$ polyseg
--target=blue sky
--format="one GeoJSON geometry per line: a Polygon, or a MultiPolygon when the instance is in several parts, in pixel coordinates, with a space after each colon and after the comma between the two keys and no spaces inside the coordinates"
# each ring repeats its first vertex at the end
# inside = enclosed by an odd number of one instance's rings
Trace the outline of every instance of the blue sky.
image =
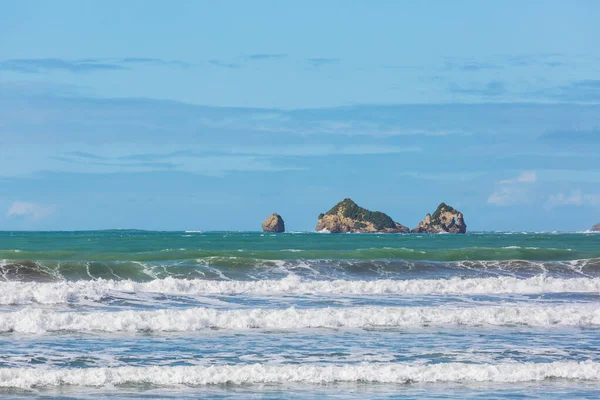
{"type": "Polygon", "coordinates": [[[347,196],[368,208],[388,212],[396,221],[412,227],[442,201],[462,210],[471,230],[584,230],[600,220],[600,46],[599,3],[594,1],[414,2],[384,1],[226,1],[127,1],[0,1],[0,229],[97,229],[116,228],[222,230],[256,230],[272,211],[283,215],[289,230],[313,230],[317,215],[347,196]]]}

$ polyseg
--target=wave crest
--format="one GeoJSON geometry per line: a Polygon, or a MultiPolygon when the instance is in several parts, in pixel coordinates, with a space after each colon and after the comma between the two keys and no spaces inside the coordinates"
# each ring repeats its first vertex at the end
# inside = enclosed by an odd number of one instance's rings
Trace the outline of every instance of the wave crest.
{"type": "Polygon", "coordinates": [[[207,329],[231,329],[236,330],[257,329],[352,328],[410,328],[428,326],[462,325],[473,326],[513,326],[518,325],[536,327],[565,326],[600,328],[600,308],[593,305],[560,306],[488,306],[465,308],[437,307],[372,307],[297,309],[251,309],[219,310],[207,308],[196,308],[181,310],[170,309],[150,311],[88,312],[60,312],[37,309],[25,309],[20,311],[0,314],[0,332],[40,333],[66,331],[89,332],[189,332],[207,329]]]}
{"type": "Polygon", "coordinates": [[[359,382],[403,384],[417,382],[498,382],[507,383],[541,381],[549,379],[561,379],[595,381],[600,381],[600,363],[590,362],[553,362],[551,363],[512,363],[490,364],[445,363],[426,365],[382,364],[338,365],[267,365],[259,364],[220,366],[128,367],[42,370],[38,369],[4,368],[0,369],[0,387],[23,388],[62,386],[66,385],[99,387],[116,385],[135,384],[162,386],[180,385],[195,386],[214,384],[237,384],[285,383],[292,382],[318,384],[342,382],[359,382]]]}
{"type": "Polygon", "coordinates": [[[394,280],[389,279],[373,280],[305,280],[293,274],[281,280],[237,281],[225,281],[166,278],[145,282],[106,280],[102,279],[90,281],[40,283],[36,282],[0,282],[0,304],[8,305],[21,304],[60,304],[83,301],[99,301],[108,296],[117,297],[127,292],[129,298],[145,294],[164,294],[189,296],[200,295],[223,295],[238,294],[261,295],[303,294],[320,295],[471,295],[569,293],[600,293],[600,278],[557,278],[541,275],[524,279],[512,277],[428,279],[394,280]]]}

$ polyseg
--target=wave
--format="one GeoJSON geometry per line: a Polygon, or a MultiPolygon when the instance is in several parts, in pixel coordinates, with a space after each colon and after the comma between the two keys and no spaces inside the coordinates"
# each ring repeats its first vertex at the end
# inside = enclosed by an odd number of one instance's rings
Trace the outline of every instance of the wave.
{"type": "Polygon", "coordinates": [[[60,369],[46,369],[0,368],[0,387],[29,389],[34,387],[73,386],[85,386],[100,387],[118,385],[142,385],[165,386],[180,385],[195,386],[215,384],[236,384],[292,383],[321,384],[343,382],[361,382],[398,384],[440,382],[495,382],[508,383],[542,381],[550,379],[560,379],[594,381],[600,381],[600,363],[592,362],[554,362],[550,363],[511,363],[489,364],[449,363],[422,365],[411,365],[392,363],[386,364],[332,365],[270,365],[258,364],[219,366],[172,366],[60,369]]]}
{"type": "Polygon", "coordinates": [[[393,280],[389,279],[373,280],[332,280],[326,281],[305,280],[295,275],[291,275],[280,280],[240,281],[224,281],[168,278],[155,280],[148,282],[137,282],[130,280],[103,280],[47,283],[27,282],[0,282],[0,304],[6,305],[27,304],[56,304],[77,302],[86,300],[97,301],[107,297],[119,297],[124,293],[128,293],[128,297],[149,293],[177,295],[227,295],[234,294],[267,295],[302,295],[306,294],[317,295],[477,295],[512,294],[575,293],[600,293],[600,278],[555,278],[541,275],[521,280],[513,277],[430,279],[393,280]]]}
{"type": "Polygon", "coordinates": [[[578,251],[571,248],[547,248],[530,246],[524,247],[510,245],[499,247],[428,248],[394,247],[385,247],[318,249],[294,248],[294,252],[283,249],[246,249],[242,248],[227,250],[212,250],[184,248],[179,246],[152,251],[136,252],[109,252],[105,251],[91,252],[82,252],[62,250],[42,251],[20,250],[0,250],[0,259],[10,260],[15,258],[33,260],[62,261],[92,260],[98,262],[135,261],[139,262],[156,261],[170,261],[212,258],[220,258],[224,259],[237,258],[265,260],[294,259],[299,258],[313,260],[325,259],[338,260],[402,259],[407,260],[450,261],[475,260],[509,260],[513,259],[547,261],[560,260],[570,260],[587,258],[600,257],[600,251],[578,251]]]}
{"type": "MultiPolygon", "coordinates": [[[[176,262],[99,261],[42,261],[20,260],[0,260],[0,281],[49,282],[104,279],[125,280],[145,282],[168,277],[183,279],[248,279],[281,277],[291,274],[337,277],[344,274],[382,276],[392,274],[404,275],[424,272],[431,274],[452,272],[471,273],[493,272],[538,274],[542,272],[573,273],[581,274],[585,272],[596,274],[600,273],[600,258],[563,261],[536,261],[514,260],[435,262],[398,259],[346,260],[316,259],[267,260],[238,257],[209,257],[176,262]]],[[[284,250],[297,255],[297,249],[284,250]]]]}
{"type": "Polygon", "coordinates": [[[436,307],[369,307],[302,309],[250,309],[218,310],[210,308],[196,308],[181,310],[166,309],[151,311],[85,312],[61,312],[36,309],[28,309],[0,314],[0,332],[38,333],[68,331],[83,332],[188,332],[210,329],[230,329],[234,330],[261,329],[287,330],[309,328],[408,328],[453,325],[482,326],[515,326],[548,327],[553,326],[600,327],[600,308],[593,305],[562,306],[490,306],[466,308],[436,307]]]}

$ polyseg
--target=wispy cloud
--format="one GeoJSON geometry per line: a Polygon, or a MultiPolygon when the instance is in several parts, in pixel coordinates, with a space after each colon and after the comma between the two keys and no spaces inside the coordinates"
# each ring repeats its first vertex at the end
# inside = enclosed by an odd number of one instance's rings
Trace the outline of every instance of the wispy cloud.
{"type": "Polygon", "coordinates": [[[540,141],[555,142],[578,143],[587,143],[600,144],[600,129],[590,130],[579,130],[575,129],[573,130],[559,130],[547,132],[541,135],[539,138],[540,141]]]}
{"type": "Polygon", "coordinates": [[[600,80],[589,79],[585,80],[575,81],[565,85],[543,89],[534,93],[540,96],[562,101],[585,102],[595,103],[600,102],[600,80]]]}
{"type": "Polygon", "coordinates": [[[491,204],[498,206],[505,206],[517,204],[525,202],[527,199],[527,191],[524,187],[516,186],[499,186],[488,198],[486,203],[491,204]]]}
{"type": "Polygon", "coordinates": [[[469,72],[478,71],[492,69],[499,69],[503,68],[502,66],[497,64],[486,62],[482,62],[470,60],[459,62],[446,60],[444,70],[450,70],[471,71],[469,72]]]}
{"type": "Polygon", "coordinates": [[[238,147],[229,148],[228,151],[237,154],[248,154],[283,157],[286,156],[299,156],[318,157],[340,155],[365,155],[388,154],[417,153],[423,150],[417,146],[372,145],[347,145],[343,146],[330,144],[323,144],[321,145],[300,145],[286,146],[238,147]]]}
{"type": "Polygon", "coordinates": [[[194,65],[187,62],[176,60],[166,60],[158,58],[142,58],[130,57],[128,58],[123,58],[119,61],[125,64],[139,64],[161,66],[171,66],[186,67],[190,67],[194,65]]]}
{"type": "Polygon", "coordinates": [[[439,181],[457,181],[461,182],[470,181],[486,174],[488,172],[480,171],[471,172],[467,171],[447,172],[427,172],[407,171],[403,171],[398,173],[398,175],[412,177],[418,179],[430,180],[439,181]]]}
{"type": "MultiPolygon", "coordinates": [[[[558,182],[572,184],[572,183],[593,184],[600,183],[600,169],[584,168],[582,169],[552,169],[538,170],[538,176],[540,181],[547,182],[558,182]]],[[[597,165],[593,164],[595,168],[597,165]]]]}
{"type": "Polygon", "coordinates": [[[520,175],[513,179],[502,180],[498,183],[494,192],[490,194],[487,200],[487,203],[499,206],[505,206],[529,202],[530,186],[537,181],[537,175],[535,171],[523,171],[520,175]]]}
{"type": "Polygon", "coordinates": [[[248,55],[236,57],[232,59],[226,60],[212,59],[207,62],[216,67],[224,68],[229,69],[237,69],[245,67],[254,62],[261,62],[282,60],[288,56],[284,54],[258,53],[248,55]]]}
{"type": "Polygon", "coordinates": [[[212,59],[214,60],[209,60],[208,63],[214,66],[222,68],[233,69],[237,69],[241,67],[241,64],[238,62],[228,62],[212,59]]]}
{"type": "Polygon", "coordinates": [[[500,184],[527,183],[535,183],[537,180],[537,175],[535,171],[526,171],[521,173],[518,177],[514,179],[504,180],[500,181],[500,184]]]}
{"type": "Polygon", "coordinates": [[[550,67],[558,67],[566,64],[560,60],[564,57],[560,54],[554,53],[543,53],[539,54],[525,54],[508,56],[502,57],[504,58],[504,62],[507,66],[516,67],[525,67],[535,65],[540,65],[550,67]]]}
{"type": "Polygon", "coordinates": [[[155,152],[137,153],[131,148],[121,148],[122,155],[112,155],[96,154],[89,152],[65,152],[61,155],[48,157],[50,162],[41,162],[40,166],[45,166],[45,170],[65,172],[91,173],[148,172],[165,171],[186,172],[200,175],[213,176],[223,176],[231,172],[272,171],[298,170],[299,166],[283,165],[272,161],[274,154],[226,153],[222,151],[213,152],[198,148],[164,152],[159,151],[160,147],[154,147],[155,152]]]}
{"type": "Polygon", "coordinates": [[[22,218],[26,219],[30,221],[38,221],[43,219],[47,217],[53,213],[56,207],[49,205],[44,205],[39,203],[23,201],[14,201],[10,206],[7,212],[7,217],[12,218],[22,218]]]}
{"type": "Polygon", "coordinates": [[[251,54],[245,57],[249,60],[252,61],[271,61],[284,59],[288,56],[284,54],[274,54],[262,53],[259,53],[255,54],[251,54]]]}
{"type": "Polygon", "coordinates": [[[545,205],[546,208],[550,209],[559,206],[600,206],[600,194],[596,193],[584,193],[578,189],[572,191],[568,194],[563,193],[559,193],[550,195],[545,205]]]}
{"type": "Polygon", "coordinates": [[[35,177],[46,172],[73,172],[81,174],[131,173],[150,172],[183,172],[207,176],[223,176],[234,172],[303,170],[310,164],[310,159],[316,157],[385,155],[423,152],[420,147],[383,144],[335,144],[331,143],[311,144],[295,144],[286,145],[206,145],[202,146],[132,145],[123,144],[118,147],[104,146],[77,145],[80,150],[68,150],[63,146],[58,145],[51,148],[44,146],[27,146],[13,147],[10,155],[3,159],[8,163],[24,158],[25,153],[36,160],[18,169],[5,169],[0,172],[0,177],[35,177]]]}
{"type": "Polygon", "coordinates": [[[16,98],[26,99],[37,98],[50,98],[57,99],[66,97],[81,96],[82,94],[82,90],[81,86],[70,84],[58,84],[47,82],[30,80],[28,81],[0,82],[0,100],[7,99],[11,102],[16,98]]]}
{"type": "Polygon", "coordinates": [[[141,166],[156,167],[178,168],[177,160],[186,159],[201,159],[207,157],[253,156],[258,157],[319,157],[338,155],[364,155],[387,154],[416,153],[423,151],[419,146],[378,145],[366,144],[344,145],[324,144],[300,145],[296,144],[285,146],[237,146],[217,147],[189,148],[177,151],[148,153],[134,153],[123,156],[104,156],[80,151],[65,152],[62,156],[54,157],[63,161],[78,163],[84,163],[90,165],[104,165],[137,167],[141,166]],[[166,163],[165,160],[172,160],[172,163],[166,163]]]}
{"type": "Polygon", "coordinates": [[[0,61],[0,70],[10,71],[31,74],[49,73],[55,71],[65,71],[73,73],[86,73],[100,71],[115,71],[131,69],[131,66],[137,65],[171,66],[186,67],[191,66],[191,64],[176,60],[165,60],[157,58],[141,58],[130,57],[126,58],[97,58],[75,59],[49,58],[15,59],[11,59],[0,61]]]}
{"type": "Polygon", "coordinates": [[[74,73],[82,73],[98,71],[124,70],[128,68],[119,63],[100,61],[102,60],[69,60],[54,58],[41,58],[39,59],[13,59],[0,62],[0,70],[4,70],[25,73],[44,73],[54,71],[66,71],[74,73]]]}
{"type": "Polygon", "coordinates": [[[96,160],[102,160],[105,158],[91,153],[79,151],[69,151],[71,152],[66,152],[63,157],[74,158],[78,158],[96,160]]]}
{"type": "MultiPolygon", "coordinates": [[[[73,73],[85,73],[101,71],[110,71],[129,70],[137,66],[173,67],[186,68],[193,67],[199,65],[179,60],[171,60],[152,57],[125,57],[121,58],[97,58],[75,59],[51,58],[9,59],[0,61],[0,70],[31,74],[49,73],[55,71],[65,71],[73,73]]],[[[233,69],[238,69],[251,62],[272,61],[281,60],[288,56],[284,54],[257,53],[244,56],[240,56],[230,60],[211,59],[206,62],[211,65],[222,68],[233,69]]]]}
{"type": "Polygon", "coordinates": [[[504,83],[500,81],[495,80],[487,83],[483,85],[476,85],[469,87],[463,87],[456,85],[450,85],[450,91],[456,94],[473,95],[478,96],[491,97],[495,97],[503,95],[507,92],[506,88],[504,83]]]}
{"type": "Polygon", "coordinates": [[[559,54],[522,54],[518,55],[501,55],[478,60],[474,59],[445,58],[443,70],[450,71],[475,72],[486,70],[495,70],[513,68],[521,68],[535,66],[550,67],[552,68],[565,66],[566,64],[563,60],[563,56],[559,54]]]}
{"type": "Polygon", "coordinates": [[[342,60],[338,58],[309,58],[305,60],[314,68],[319,68],[328,65],[332,65],[339,64],[342,60]]]}

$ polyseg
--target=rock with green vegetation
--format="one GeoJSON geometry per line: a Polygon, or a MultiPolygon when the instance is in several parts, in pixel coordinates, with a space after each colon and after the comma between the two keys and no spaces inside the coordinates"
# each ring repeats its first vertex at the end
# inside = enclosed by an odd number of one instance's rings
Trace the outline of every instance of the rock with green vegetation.
{"type": "Polygon", "coordinates": [[[281,233],[285,232],[285,226],[283,218],[279,214],[274,213],[265,220],[262,225],[263,232],[270,232],[281,233]]]}
{"type": "Polygon", "coordinates": [[[330,210],[326,213],[319,215],[316,230],[334,233],[408,233],[410,229],[394,221],[387,214],[376,211],[371,211],[359,206],[349,198],[347,198],[338,203],[330,210]]]}
{"type": "Polygon", "coordinates": [[[466,233],[466,224],[462,213],[450,206],[444,203],[441,203],[433,214],[426,214],[425,219],[419,223],[417,227],[411,230],[412,233],[466,233]]]}
{"type": "Polygon", "coordinates": [[[590,231],[595,232],[600,232],[600,223],[597,224],[591,227],[590,231]]]}

